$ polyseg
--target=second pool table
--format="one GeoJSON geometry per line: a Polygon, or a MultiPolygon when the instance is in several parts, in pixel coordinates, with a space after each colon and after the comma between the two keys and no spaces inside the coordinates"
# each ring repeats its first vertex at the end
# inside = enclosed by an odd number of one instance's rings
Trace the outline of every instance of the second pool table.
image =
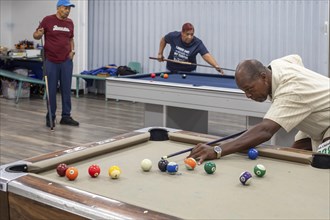
{"type": "MultiPolygon", "coordinates": [[[[151,74],[140,74],[115,78],[111,77],[106,79],[106,99],[124,100],[145,103],[145,111],[144,124],[146,127],[153,126],[162,126],[204,133],[208,133],[209,112],[217,112],[245,116],[247,120],[245,124],[246,128],[252,126],[261,121],[270,106],[270,101],[267,100],[261,103],[248,99],[242,90],[238,89],[233,76],[225,75],[193,72],[193,73],[186,72],[170,73],[167,79],[160,77],[163,72],[157,72],[155,78],[151,78],[151,74]],[[182,78],[182,74],[186,74],[186,79],[182,78]]],[[[275,144],[283,146],[291,146],[296,130],[294,130],[288,134],[282,129],[270,140],[269,144],[275,144]]]]}

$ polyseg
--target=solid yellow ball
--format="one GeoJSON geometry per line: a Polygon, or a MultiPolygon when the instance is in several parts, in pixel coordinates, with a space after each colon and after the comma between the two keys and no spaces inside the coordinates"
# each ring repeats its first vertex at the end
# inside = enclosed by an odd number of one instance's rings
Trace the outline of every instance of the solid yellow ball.
{"type": "Polygon", "coordinates": [[[121,169],[117,166],[111,166],[108,171],[110,177],[114,179],[115,179],[119,178],[121,173],[121,169]]]}

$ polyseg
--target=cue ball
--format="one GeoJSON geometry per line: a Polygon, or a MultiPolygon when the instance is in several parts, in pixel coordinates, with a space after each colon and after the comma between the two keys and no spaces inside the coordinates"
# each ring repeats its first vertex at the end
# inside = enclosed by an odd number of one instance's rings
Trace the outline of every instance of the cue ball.
{"type": "Polygon", "coordinates": [[[205,170],[207,174],[213,174],[216,170],[216,164],[214,162],[210,161],[209,161],[205,163],[204,166],[204,170],[205,170]]]}
{"type": "Polygon", "coordinates": [[[187,77],[186,74],[183,74],[182,77],[184,79],[187,77]]]}
{"type": "Polygon", "coordinates": [[[170,174],[175,174],[178,170],[178,164],[175,162],[169,162],[167,166],[167,172],[170,174]]]}
{"type": "Polygon", "coordinates": [[[250,173],[247,171],[246,171],[242,173],[241,174],[239,178],[240,182],[244,185],[249,185],[252,179],[252,177],[251,173],[250,173]]]}
{"type": "Polygon", "coordinates": [[[169,76],[166,72],[163,76],[164,79],[167,79],[169,76]]]}
{"type": "Polygon", "coordinates": [[[68,166],[66,164],[62,163],[58,165],[56,169],[57,172],[59,176],[64,177],[66,175],[66,171],[68,168],[68,166]]]}
{"type": "Polygon", "coordinates": [[[151,78],[155,78],[156,76],[155,72],[154,74],[153,72],[151,75],[151,78]]]}
{"type": "Polygon", "coordinates": [[[141,161],[141,167],[143,171],[147,172],[151,170],[152,166],[152,161],[149,159],[145,159],[141,161]]]}
{"type": "Polygon", "coordinates": [[[69,167],[66,171],[66,177],[71,181],[75,180],[77,178],[78,174],[78,169],[74,167],[69,167]]]}
{"type": "Polygon", "coordinates": [[[248,153],[248,157],[252,160],[255,160],[258,156],[259,154],[257,149],[253,148],[249,149],[248,153]]]}
{"type": "Polygon", "coordinates": [[[158,163],[158,167],[161,172],[165,172],[167,170],[167,166],[169,162],[167,160],[163,159],[161,159],[158,163]]]}
{"type": "Polygon", "coordinates": [[[266,174],[266,170],[265,166],[261,164],[257,164],[254,168],[254,172],[258,177],[262,177],[266,174]]]}
{"type": "Polygon", "coordinates": [[[94,164],[90,166],[88,170],[89,175],[94,178],[98,176],[99,176],[100,172],[101,171],[99,166],[95,164],[94,164]]]}
{"type": "Polygon", "coordinates": [[[121,173],[121,169],[117,166],[111,166],[108,171],[109,176],[113,179],[117,179],[119,178],[121,173]]]}
{"type": "Polygon", "coordinates": [[[184,161],[185,165],[188,170],[194,170],[195,166],[196,168],[197,163],[195,159],[193,158],[188,158],[184,159],[184,161]]]}

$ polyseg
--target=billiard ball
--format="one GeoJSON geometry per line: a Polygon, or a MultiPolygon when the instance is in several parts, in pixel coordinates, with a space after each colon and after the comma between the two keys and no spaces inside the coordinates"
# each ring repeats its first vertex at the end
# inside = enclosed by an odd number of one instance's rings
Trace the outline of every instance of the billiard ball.
{"type": "Polygon", "coordinates": [[[99,166],[95,164],[94,164],[90,166],[88,170],[89,175],[94,178],[98,176],[99,176],[100,172],[101,171],[99,166]]]}
{"type": "Polygon", "coordinates": [[[117,179],[119,178],[121,173],[121,169],[117,166],[111,166],[108,171],[109,176],[113,179],[117,179]]]}
{"type": "Polygon", "coordinates": [[[66,175],[66,171],[68,167],[66,164],[62,163],[58,165],[56,169],[57,172],[59,176],[64,177],[66,175]]]}
{"type": "Polygon", "coordinates": [[[156,76],[156,74],[155,73],[151,73],[151,78],[155,78],[156,76]]]}
{"type": "Polygon", "coordinates": [[[266,174],[266,170],[265,166],[264,166],[261,164],[257,164],[254,168],[254,172],[258,177],[262,177],[266,174]]]}
{"type": "Polygon", "coordinates": [[[152,166],[152,161],[149,159],[145,159],[141,161],[141,166],[142,170],[147,172],[151,170],[152,166]]]}
{"type": "Polygon", "coordinates": [[[242,173],[241,174],[239,177],[240,182],[244,185],[249,185],[252,179],[252,177],[251,173],[250,173],[247,171],[246,171],[242,173]]]}
{"type": "Polygon", "coordinates": [[[193,158],[188,158],[184,159],[184,161],[185,165],[188,170],[194,170],[195,166],[196,168],[197,163],[195,159],[193,158]]]}
{"type": "Polygon", "coordinates": [[[174,162],[169,162],[167,166],[167,172],[170,174],[175,174],[178,170],[178,164],[174,162]]]}
{"type": "Polygon", "coordinates": [[[78,174],[78,169],[74,167],[69,167],[66,171],[66,177],[71,181],[75,180],[77,178],[78,174]]]}
{"type": "Polygon", "coordinates": [[[207,174],[213,174],[216,170],[216,164],[214,162],[210,161],[209,161],[205,163],[204,166],[204,170],[205,170],[207,174]]]}
{"type": "Polygon", "coordinates": [[[169,76],[166,72],[163,76],[164,79],[167,79],[169,76]]]}
{"type": "Polygon", "coordinates": [[[253,148],[249,149],[248,153],[248,157],[252,160],[255,160],[258,156],[259,154],[257,149],[253,148]]]}
{"type": "Polygon", "coordinates": [[[161,159],[158,163],[158,167],[160,171],[165,172],[167,170],[167,166],[169,162],[167,160],[161,159]]]}
{"type": "Polygon", "coordinates": [[[164,77],[164,73],[161,73],[160,76],[162,79],[164,77]]]}
{"type": "Polygon", "coordinates": [[[183,74],[182,77],[184,79],[187,77],[186,74],[183,74]]]}

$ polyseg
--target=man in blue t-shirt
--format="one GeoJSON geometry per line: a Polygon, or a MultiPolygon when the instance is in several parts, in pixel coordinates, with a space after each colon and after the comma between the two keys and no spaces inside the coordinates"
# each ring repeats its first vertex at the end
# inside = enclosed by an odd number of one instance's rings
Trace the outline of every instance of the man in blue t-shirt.
{"type": "MultiPolygon", "coordinates": [[[[164,59],[163,52],[167,44],[170,44],[171,48],[170,55],[169,53],[168,59],[179,61],[187,62],[196,63],[196,57],[199,53],[205,61],[212,66],[219,72],[222,74],[224,74],[223,70],[220,67],[212,55],[208,51],[202,41],[198,38],[194,36],[194,26],[189,23],[185,23],[182,27],[182,31],[180,32],[177,31],[171,32],[161,38],[158,55],[158,60],[161,61],[164,59]]],[[[191,65],[181,64],[173,62],[167,62],[167,69],[173,72],[180,71],[195,71],[197,66],[195,65],[191,65]]]]}

